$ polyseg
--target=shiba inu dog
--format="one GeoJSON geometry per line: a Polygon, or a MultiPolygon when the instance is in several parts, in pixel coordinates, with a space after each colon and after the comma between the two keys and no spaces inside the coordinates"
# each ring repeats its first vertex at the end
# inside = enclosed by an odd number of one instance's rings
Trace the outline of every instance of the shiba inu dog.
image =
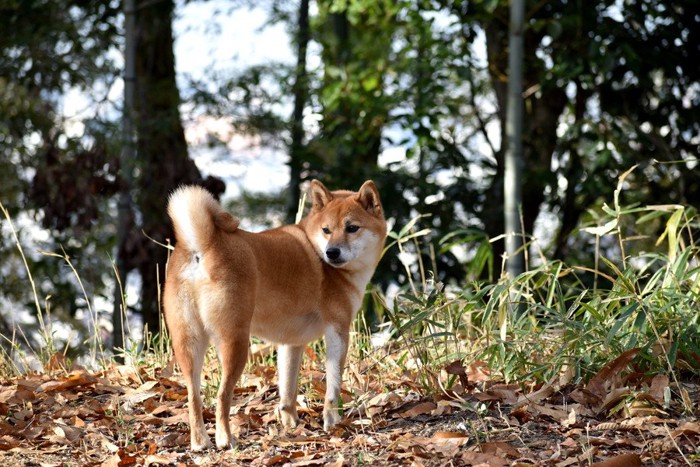
{"type": "Polygon", "coordinates": [[[386,224],[378,191],[372,181],[366,181],[358,191],[329,191],[322,183],[313,180],[310,188],[311,210],[299,223],[254,234],[240,229],[238,219],[226,212],[207,191],[198,187],[184,187],[175,191],[169,199],[168,212],[174,225],[176,245],[169,261],[163,299],[164,312],[176,359],[182,370],[187,386],[192,450],[201,450],[212,446],[204,426],[200,390],[200,375],[206,350],[210,342],[216,348],[222,368],[222,375],[217,397],[215,441],[218,448],[232,447],[236,442],[230,433],[229,414],[235,385],[246,365],[250,334],[278,344],[278,374],[280,401],[276,412],[284,427],[295,427],[298,421],[296,403],[298,374],[304,346],[323,335],[327,345],[326,390],[323,413],[324,429],[329,430],[340,420],[338,401],[351,324],[360,306],[366,286],[379,260],[386,236],[386,224]]]}

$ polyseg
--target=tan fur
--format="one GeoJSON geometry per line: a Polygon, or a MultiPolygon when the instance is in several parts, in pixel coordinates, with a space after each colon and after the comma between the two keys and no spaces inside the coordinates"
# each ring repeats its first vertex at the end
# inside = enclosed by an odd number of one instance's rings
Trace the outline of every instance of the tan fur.
{"type": "Polygon", "coordinates": [[[200,390],[200,375],[205,352],[210,343],[215,346],[222,366],[216,413],[216,444],[220,449],[234,446],[228,420],[234,387],[246,363],[250,334],[279,344],[278,358],[280,397],[278,414],[283,426],[291,427],[297,424],[296,399],[299,364],[305,344],[325,334],[328,351],[326,366],[327,390],[324,408],[324,427],[327,431],[339,421],[338,404],[341,377],[346,355],[351,324],[360,306],[365,288],[378,262],[386,236],[386,225],[378,192],[373,182],[366,181],[357,193],[349,191],[330,192],[319,181],[313,181],[311,187],[312,210],[298,225],[289,225],[259,233],[251,233],[238,228],[238,220],[224,211],[208,192],[198,187],[181,187],[171,197],[167,210],[174,224],[177,241],[175,250],[169,262],[163,300],[164,311],[176,358],[182,370],[187,385],[192,450],[200,450],[212,446],[203,423],[200,390]]]}

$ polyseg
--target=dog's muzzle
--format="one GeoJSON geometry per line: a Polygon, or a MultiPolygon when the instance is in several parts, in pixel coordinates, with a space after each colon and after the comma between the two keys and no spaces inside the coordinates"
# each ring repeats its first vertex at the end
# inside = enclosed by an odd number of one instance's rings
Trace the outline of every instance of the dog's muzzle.
{"type": "Polygon", "coordinates": [[[326,249],[325,254],[328,263],[332,265],[342,265],[345,261],[341,257],[341,249],[337,247],[330,247],[326,249]]]}

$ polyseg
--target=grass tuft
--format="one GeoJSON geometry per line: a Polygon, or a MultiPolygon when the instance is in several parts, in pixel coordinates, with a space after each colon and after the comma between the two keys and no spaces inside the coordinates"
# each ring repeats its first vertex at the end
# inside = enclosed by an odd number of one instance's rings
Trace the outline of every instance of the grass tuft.
{"type": "MultiPolygon", "coordinates": [[[[466,364],[482,362],[505,382],[546,382],[573,370],[574,381],[585,382],[612,359],[632,349],[641,349],[632,364],[637,372],[668,375],[678,389],[681,374],[700,375],[700,269],[697,259],[700,248],[693,236],[700,224],[695,210],[676,205],[623,208],[617,205],[617,195],[614,207],[604,207],[600,225],[581,230],[596,236],[597,256],[594,268],[567,265],[559,261],[543,260],[541,265],[512,279],[505,277],[494,283],[473,282],[465,288],[449,288],[433,282],[420,263],[419,274],[390,305],[385,303],[383,313],[389,317],[403,356],[398,359],[406,371],[415,371],[424,391],[448,390],[458,379],[444,368],[451,362],[460,361],[466,364]],[[664,223],[663,233],[653,241],[656,251],[624,256],[632,242],[649,239],[640,228],[653,221],[664,223]],[[600,237],[612,236],[619,248],[601,250],[600,237]],[[614,252],[622,254],[613,259],[614,252]]],[[[403,236],[417,242],[426,231],[411,233],[407,229],[391,237],[401,246],[403,236]]],[[[479,255],[480,265],[488,265],[484,252],[479,255]]]]}

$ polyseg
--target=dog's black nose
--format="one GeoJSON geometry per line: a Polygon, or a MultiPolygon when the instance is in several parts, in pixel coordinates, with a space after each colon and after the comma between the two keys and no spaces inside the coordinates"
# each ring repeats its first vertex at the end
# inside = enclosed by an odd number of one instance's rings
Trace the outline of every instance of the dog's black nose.
{"type": "Polygon", "coordinates": [[[327,248],[326,253],[327,258],[331,260],[335,260],[339,258],[341,253],[341,252],[340,248],[334,247],[329,247],[331,248],[327,248]]]}

